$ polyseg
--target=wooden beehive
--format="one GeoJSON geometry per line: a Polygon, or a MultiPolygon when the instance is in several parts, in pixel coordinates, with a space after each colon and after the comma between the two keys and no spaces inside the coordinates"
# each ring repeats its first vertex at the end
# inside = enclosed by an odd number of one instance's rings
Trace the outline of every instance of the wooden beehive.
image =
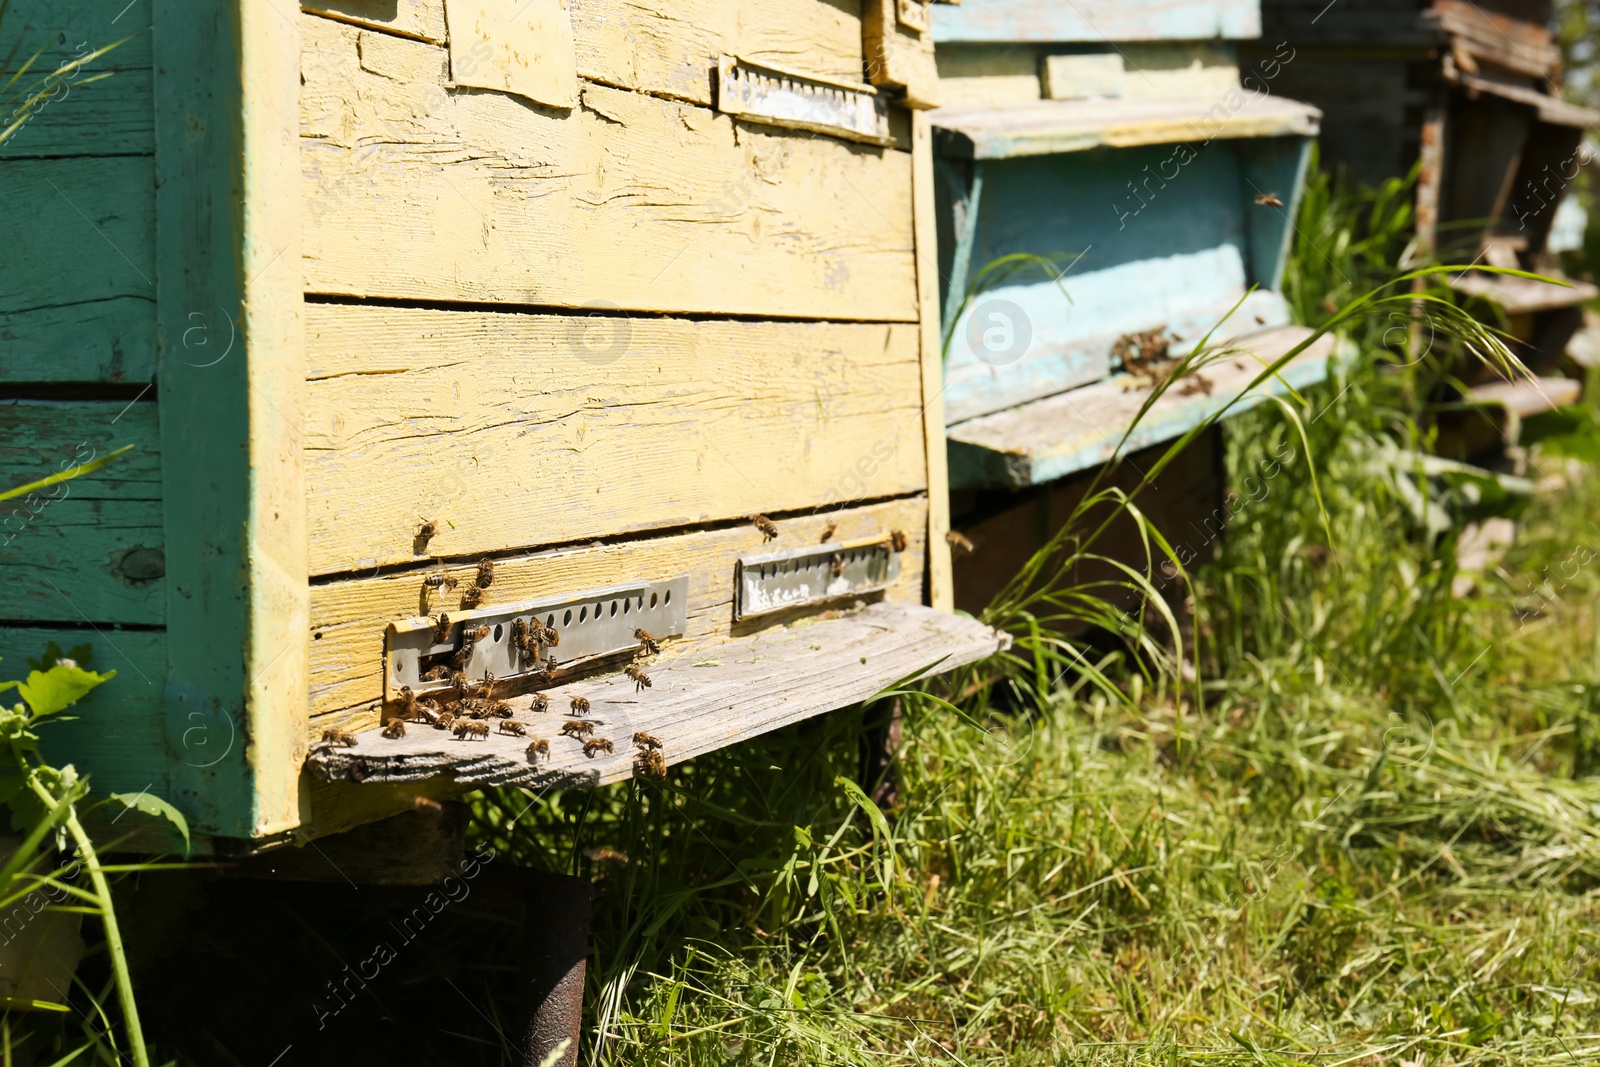
{"type": "Polygon", "coordinates": [[[933,609],[949,605],[929,128],[894,89],[866,83],[871,34],[853,5],[816,0],[530,0],[320,0],[293,14],[271,0],[162,0],[127,11],[124,0],[12,3],[3,33],[49,37],[54,60],[132,33],[104,62],[116,76],[54,102],[0,152],[0,183],[8,192],[2,243],[28,253],[0,262],[0,441],[13,483],[131,442],[137,449],[41,505],[6,546],[0,572],[19,591],[0,631],[0,653],[14,670],[48,643],[92,646],[93,667],[120,672],[49,744],[105,789],[146,790],[173,799],[207,835],[258,840],[339,830],[478,782],[606,783],[633,773],[631,732],[660,736],[669,763],[862,699],[903,676],[974,660],[1002,640],[980,625],[933,609]],[[553,755],[529,759],[527,737],[462,740],[417,725],[400,741],[378,737],[380,721],[400,715],[403,685],[447,662],[494,683],[553,755]],[[615,751],[593,757],[527,708],[530,689],[586,698],[615,751]],[[634,628],[663,638],[647,691],[619,673],[641,647],[634,628]],[[512,654],[513,633],[537,617],[561,631],[562,642],[512,654]],[[465,600],[483,558],[494,561],[483,604],[465,600]],[[356,734],[354,748],[320,743],[327,730],[356,734]]]}
{"type": "MultiPolygon", "coordinates": [[[[1295,54],[1281,77],[1285,90],[1316,104],[1326,112],[1323,163],[1371,184],[1406,176],[1420,162],[1416,193],[1417,235],[1445,263],[1480,263],[1559,275],[1547,250],[1552,222],[1589,154],[1580,149],[1584,130],[1600,125],[1600,113],[1562,100],[1560,51],[1549,27],[1553,11],[1549,0],[1347,0],[1328,9],[1309,0],[1263,0],[1264,46],[1270,42],[1295,54]]],[[[1475,272],[1455,280],[1459,290],[1497,303],[1525,361],[1538,372],[1552,371],[1582,320],[1580,306],[1598,295],[1594,287],[1580,282],[1568,287],[1475,272]]],[[[1522,396],[1539,409],[1553,386],[1526,389],[1522,396]]]]}
{"type": "MultiPolygon", "coordinates": [[[[943,370],[953,488],[1026,490],[1095,467],[1117,453],[1174,439],[1235,398],[1264,364],[1294,349],[1310,332],[1291,325],[1280,286],[1318,111],[1275,93],[1276,63],[1240,69],[1231,42],[1260,33],[1256,0],[1038,5],[1015,0],[971,0],[958,8],[935,8],[934,32],[945,106],[932,113],[939,174],[940,251],[949,346],[943,370]],[[1242,351],[1204,371],[1194,388],[1172,390],[1123,441],[1152,385],[1129,372],[1148,349],[1179,356],[1209,335],[1242,351]],[[988,265],[1027,255],[1055,258],[1059,275],[1019,271],[962,302],[988,265]]],[[[1284,367],[1282,382],[1298,387],[1321,380],[1331,345],[1320,341],[1284,367]]]]}

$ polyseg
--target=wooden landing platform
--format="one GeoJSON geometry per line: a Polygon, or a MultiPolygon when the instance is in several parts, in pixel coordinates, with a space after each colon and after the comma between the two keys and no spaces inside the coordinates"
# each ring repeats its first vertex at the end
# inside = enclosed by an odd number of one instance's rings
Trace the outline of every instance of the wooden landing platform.
{"type": "Polygon", "coordinates": [[[542,715],[531,712],[532,695],[513,698],[514,720],[527,727],[526,739],[493,733],[488,740],[460,740],[424,724],[409,724],[405,738],[385,739],[377,729],[357,734],[354,748],[316,748],[306,765],[313,774],[328,781],[412,783],[443,776],[467,785],[518,785],[567,788],[604,786],[634,776],[633,732],[645,731],[661,740],[666,763],[675,764],[823,713],[859,703],[903,678],[944,673],[1010,646],[1010,637],[965,616],[950,615],[917,605],[878,603],[841,618],[797,623],[733,641],[708,651],[677,656],[669,643],[648,670],[653,686],[637,693],[633,682],[621,674],[583,680],[544,690],[551,709],[542,715]],[[593,736],[613,741],[614,752],[587,758],[581,741],[560,734],[573,696],[586,697],[592,706],[582,717],[596,724],[593,736]],[[549,740],[550,755],[530,763],[526,750],[534,737],[549,740]]]}

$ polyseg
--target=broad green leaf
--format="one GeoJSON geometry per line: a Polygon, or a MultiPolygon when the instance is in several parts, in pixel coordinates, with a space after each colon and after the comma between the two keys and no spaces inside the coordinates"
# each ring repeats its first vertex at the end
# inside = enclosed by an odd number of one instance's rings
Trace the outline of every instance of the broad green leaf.
{"type": "Polygon", "coordinates": [[[16,686],[36,718],[58,713],[75,703],[96,687],[116,675],[114,671],[103,675],[85,670],[70,660],[62,660],[45,672],[32,671],[26,682],[16,686]]]}
{"type": "Polygon", "coordinates": [[[163,799],[142,791],[136,794],[120,793],[110,794],[109,799],[120,803],[127,807],[147,815],[166,819],[179,831],[185,842],[186,850],[191,845],[190,834],[186,819],[180,811],[163,799]]]}

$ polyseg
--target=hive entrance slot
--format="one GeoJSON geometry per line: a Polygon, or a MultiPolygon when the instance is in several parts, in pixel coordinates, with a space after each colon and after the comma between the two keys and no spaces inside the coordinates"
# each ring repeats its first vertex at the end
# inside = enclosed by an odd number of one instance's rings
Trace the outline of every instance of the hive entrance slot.
{"type": "Polygon", "coordinates": [[[452,688],[451,674],[459,672],[474,683],[490,675],[504,689],[526,689],[564,677],[588,661],[636,649],[642,645],[633,632],[642,628],[657,637],[682,636],[686,626],[687,577],[660,582],[639,582],[559,596],[534,599],[449,614],[449,627],[441,635],[436,618],[414,617],[389,623],[385,639],[385,701],[398,702],[402,686],[420,696],[452,688]],[[537,639],[540,628],[554,629],[560,641],[554,645],[537,639]],[[526,649],[518,646],[518,631],[532,635],[526,649]]]}
{"type": "Polygon", "coordinates": [[[899,558],[887,537],[820,545],[741,558],[736,565],[735,598],[736,618],[742,619],[884,590],[899,577],[899,558]]]}

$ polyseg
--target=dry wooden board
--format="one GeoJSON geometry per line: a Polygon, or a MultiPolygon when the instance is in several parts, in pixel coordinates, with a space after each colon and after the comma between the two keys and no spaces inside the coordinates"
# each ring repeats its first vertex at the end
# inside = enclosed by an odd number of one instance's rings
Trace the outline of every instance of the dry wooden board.
{"type": "Polygon", "coordinates": [[[1093,148],[1285,136],[1316,136],[1321,112],[1307,104],[1241,92],[1210,98],[1091,100],[1044,100],[983,109],[942,109],[935,114],[936,146],[941,154],[957,158],[998,159],[1081,151],[1093,148]]]}
{"type": "Polygon", "coordinates": [[[592,84],[585,85],[578,110],[551,112],[499,93],[443,90],[445,51],[434,46],[306,16],[302,93],[306,285],[311,293],[868,321],[917,321],[909,153],[747,126],[703,108],[592,84]]]}
{"type": "Polygon", "coordinates": [[[1576,105],[1528,87],[1509,84],[1468,74],[1458,74],[1455,80],[1472,94],[1486,93],[1537,109],[1539,121],[1550,124],[1588,130],[1600,127],[1600,111],[1576,105]]]}
{"type": "Polygon", "coordinates": [[[1282,327],[1237,339],[1198,372],[1190,386],[1179,384],[1167,390],[1134,425],[1152,389],[1125,375],[951,426],[953,485],[995,485],[1018,489],[1051,481],[1151,445],[1180,437],[1216,411],[1236,414],[1285,389],[1284,384],[1297,389],[1322,381],[1335,338],[1325,334],[1281,368],[1277,377],[1246,393],[1246,387],[1268,366],[1312,334],[1304,327],[1282,327]]]}
{"type": "MultiPolygon", "coordinates": [[[[710,74],[716,56],[724,53],[834,79],[861,80],[863,64],[862,29],[853,4],[842,5],[824,0],[632,0],[622,5],[613,0],[569,0],[579,76],[603,84],[713,105],[710,74]]],[[[316,0],[302,4],[305,10],[442,44],[447,40],[443,0],[316,0]]]]}
{"type": "Polygon", "coordinates": [[[941,102],[938,70],[935,60],[932,34],[926,29],[927,9],[923,0],[863,0],[863,29],[868,77],[874,85],[901,89],[907,105],[914,108],[936,108],[941,102]],[[924,28],[918,29],[907,25],[898,15],[902,5],[910,8],[915,23],[919,14],[924,28]]]}
{"type": "Polygon", "coordinates": [[[305,434],[313,575],[415,561],[413,534],[422,516],[441,524],[427,551],[444,557],[531,547],[834,503],[844,496],[838,485],[868,458],[874,497],[921,491],[926,487],[918,329],[914,326],[750,322],[441,311],[312,304],[306,310],[310,376],[305,434]]]}
{"type": "Polygon", "coordinates": [[[359,735],[352,748],[319,746],[307,762],[313,773],[328,780],[351,780],[353,765],[360,761],[357,777],[363,782],[418,782],[445,775],[460,783],[554,787],[601,786],[634,776],[633,732],[641,730],[661,739],[665,761],[670,765],[869,698],[901,679],[947,671],[993,654],[1008,645],[1006,636],[968,617],[944,614],[919,605],[879,604],[842,618],[786,626],[731,643],[722,650],[719,665],[695,665],[692,656],[667,652],[650,670],[653,687],[638,693],[629,678],[579,682],[547,691],[552,709],[541,715],[528,710],[528,697],[513,701],[516,720],[526,725],[529,735],[549,740],[550,758],[529,761],[529,738],[497,735],[481,741],[453,740],[447,732],[414,725],[403,739],[383,739],[375,730],[359,735]],[[581,695],[592,703],[585,717],[596,723],[594,736],[611,740],[615,751],[588,758],[579,740],[560,735],[563,712],[571,695],[581,695]]]}
{"type": "Polygon", "coordinates": [[[1467,402],[1478,405],[1503,407],[1523,419],[1575,403],[1582,392],[1582,383],[1574,379],[1542,377],[1530,380],[1522,379],[1512,382],[1497,382],[1476,386],[1468,391],[1467,402]]]}
{"type": "MultiPolygon", "coordinates": [[[[688,575],[688,631],[670,647],[700,649],[724,640],[731,631],[735,560],[764,550],[762,536],[750,523],[740,525],[649,539],[590,545],[500,560],[496,565],[491,604],[580,592],[633,581],[658,581],[688,575]]],[[[320,716],[359,707],[358,721],[375,722],[373,704],[381,697],[383,632],[389,621],[439,611],[440,597],[423,598],[422,578],[434,567],[316,585],[311,588],[311,712],[320,716]]],[[[920,496],[831,512],[774,519],[781,536],[766,548],[789,548],[819,543],[829,521],[838,523],[834,538],[841,541],[882,535],[898,528],[908,536],[899,582],[886,593],[890,600],[921,601],[928,501],[920,496]]],[[[455,565],[447,569],[465,588],[474,572],[473,566],[455,565]]],[[[737,627],[741,633],[772,624],[763,619],[737,627]]],[[[459,602],[458,594],[444,599],[445,610],[459,602]]],[[[327,724],[315,723],[313,734],[327,724]]]]}
{"type": "Polygon", "coordinates": [[[1473,272],[1449,278],[1448,284],[1458,292],[1494,302],[1509,314],[1513,315],[1580,306],[1600,296],[1600,288],[1587,282],[1573,281],[1563,284],[1513,276],[1473,272]]]}

